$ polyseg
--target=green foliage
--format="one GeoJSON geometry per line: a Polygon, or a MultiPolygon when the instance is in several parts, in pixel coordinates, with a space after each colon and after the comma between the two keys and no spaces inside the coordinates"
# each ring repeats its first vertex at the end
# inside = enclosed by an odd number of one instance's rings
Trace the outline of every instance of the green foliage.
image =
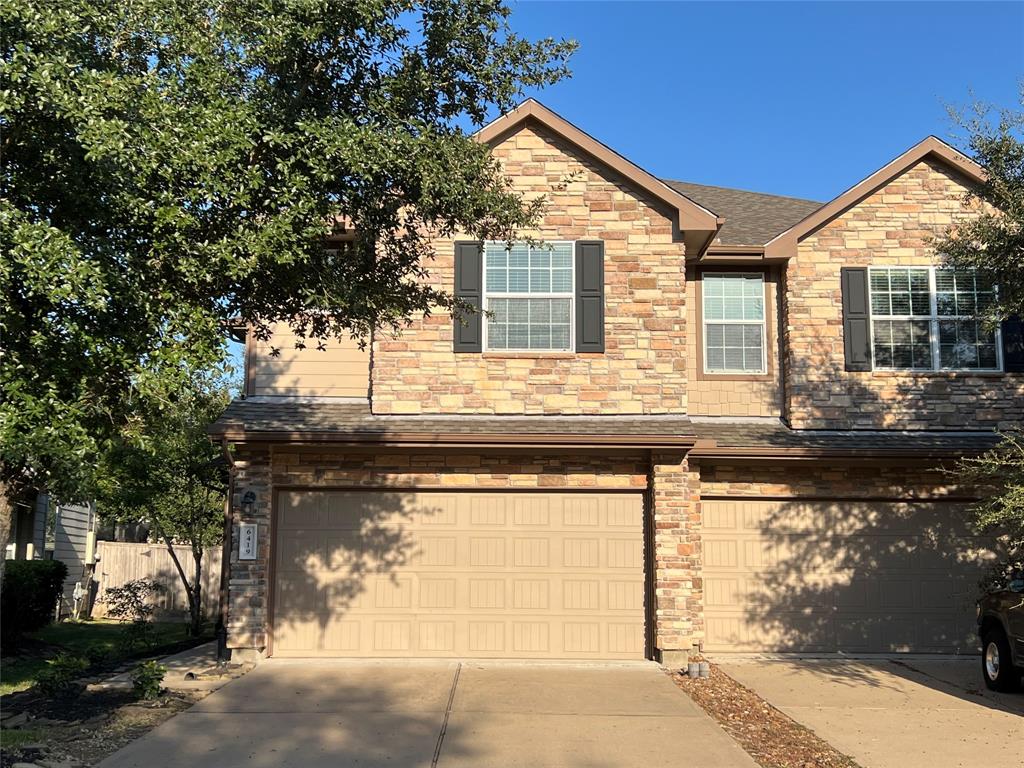
{"type": "Polygon", "coordinates": [[[147,599],[152,595],[162,591],[163,587],[158,582],[142,579],[127,582],[119,587],[106,588],[103,600],[107,605],[107,612],[109,616],[126,624],[118,640],[118,649],[127,656],[142,648],[147,648],[154,643],[154,629],[149,620],[156,607],[147,599]]]}
{"type": "Polygon", "coordinates": [[[131,677],[134,691],[137,697],[144,700],[158,699],[162,691],[162,685],[167,669],[155,661],[147,661],[138,665],[133,672],[131,677]]]}
{"type": "Polygon", "coordinates": [[[12,560],[5,564],[2,589],[0,593],[0,627],[4,643],[13,642],[23,633],[35,631],[52,621],[57,602],[62,592],[67,573],[66,564],[55,560],[12,560]]]}
{"type": "Polygon", "coordinates": [[[374,326],[399,330],[413,312],[452,308],[453,298],[419,279],[429,267],[432,239],[459,230],[474,238],[505,238],[535,221],[543,203],[514,193],[489,151],[465,131],[513,104],[525,90],[564,78],[573,43],[523,40],[509,29],[509,8],[491,0],[321,0],[206,2],[167,0],[44,2],[40,0],[0,0],[0,130],[3,146],[0,211],[0,335],[5,340],[0,369],[0,493],[7,498],[28,483],[71,501],[89,496],[93,467],[143,403],[162,402],[193,371],[223,359],[226,323],[249,323],[264,337],[273,321],[288,321],[302,338],[365,337],[374,326]],[[325,248],[325,239],[343,230],[356,235],[344,248],[325,248]]]}
{"type": "Polygon", "coordinates": [[[123,632],[118,641],[118,648],[124,655],[129,656],[139,651],[152,647],[155,641],[153,625],[145,620],[137,620],[126,623],[123,632]]]}
{"type": "Polygon", "coordinates": [[[111,617],[126,622],[147,621],[154,611],[156,607],[148,601],[149,596],[163,590],[162,586],[154,581],[143,579],[137,579],[127,582],[119,587],[111,587],[106,589],[103,601],[107,606],[107,614],[111,617]]]}
{"type": "MultiPolygon", "coordinates": [[[[993,323],[1014,315],[1024,316],[1024,140],[1024,111],[1007,109],[1001,110],[994,122],[990,117],[992,109],[985,104],[975,104],[968,113],[951,111],[955,121],[966,131],[971,155],[987,172],[987,180],[969,196],[971,200],[988,207],[979,216],[954,228],[934,245],[937,252],[944,255],[946,262],[954,268],[977,269],[989,277],[999,288],[998,302],[989,309],[988,320],[993,323]]],[[[1024,83],[1021,87],[1021,104],[1024,105],[1024,83]]]]}
{"type": "Polygon", "coordinates": [[[1004,555],[993,567],[983,583],[984,588],[1003,588],[1013,572],[1024,572],[1024,432],[1017,430],[1003,433],[1001,441],[993,448],[980,456],[961,459],[952,473],[960,484],[977,489],[983,499],[972,506],[973,521],[978,531],[998,535],[1004,546],[1004,555]]]}
{"type": "Polygon", "coordinates": [[[90,645],[85,649],[84,656],[88,661],[91,667],[102,666],[108,663],[111,659],[111,654],[108,649],[100,645],[90,645]]]}
{"type": "Polygon", "coordinates": [[[36,684],[41,692],[50,697],[67,697],[78,690],[76,682],[88,669],[90,665],[88,660],[84,658],[65,653],[61,653],[49,662],[47,667],[36,675],[36,684]]]}
{"type": "MultiPolygon", "coordinates": [[[[96,496],[101,513],[106,519],[131,523],[143,521],[165,542],[188,596],[194,635],[201,630],[201,571],[204,548],[220,542],[223,534],[223,514],[227,484],[227,468],[220,447],[209,440],[206,430],[231,399],[224,378],[216,373],[197,373],[169,399],[160,402],[158,406],[140,410],[135,433],[115,441],[104,453],[97,473],[96,496]],[[195,572],[185,573],[171,543],[183,543],[191,546],[196,568],[195,572]]],[[[116,599],[128,597],[128,592],[119,592],[116,599]]]]}

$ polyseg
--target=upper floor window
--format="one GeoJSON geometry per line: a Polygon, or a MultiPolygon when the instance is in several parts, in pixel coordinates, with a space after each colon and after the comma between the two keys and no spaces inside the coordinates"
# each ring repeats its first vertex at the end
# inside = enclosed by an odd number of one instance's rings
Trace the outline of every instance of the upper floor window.
{"type": "Polygon", "coordinates": [[[971,270],[954,270],[929,267],[873,267],[869,269],[872,347],[875,369],[928,370],[1001,370],[999,330],[987,330],[978,318],[995,298],[995,287],[971,270]]]}
{"type": "Polygon", "coordinates": [[[485,242],[484,247],[484,307],[492,315],[484,317],[484,349],[498,351],[572,351],[574,336],[574,242],[543,243],[535,246],[517,242],[510,247],[505,242],[485,242]]]}
{"type": "Polygon", "coordinates": [[[706,373],[760,374],[766,372],[765,282],[763,273],[703,273],[702,280],[704,367],[706,373]]]}

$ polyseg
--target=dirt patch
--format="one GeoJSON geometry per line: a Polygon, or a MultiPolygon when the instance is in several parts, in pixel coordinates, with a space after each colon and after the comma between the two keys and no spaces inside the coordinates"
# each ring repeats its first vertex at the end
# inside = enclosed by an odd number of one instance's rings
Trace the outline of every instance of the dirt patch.
{"type": "Polygon", "coordinates": [[[724,728],[762,768],[860,768],[859,764],[783,713],[712,665],[710,679],[692,679],[678,672],[670,674],[676,684],[724,728]]]}
{"type": "Polygon", "coordinates": [[[18,762],[63,761],[82,766],[91,766],[208,695],[209,691],[177,691],[168,693],[157,700],[149,702],[136,701],[130,691],[113,689],[87,691],[78,696],[60,702],[41,700],[34,702],[27,710],[29,718],[16,729],[4,731],[4,744],[0,752],[0,768],[7,768],[18,762]],[[29,739],[7,738],[14,734],[31,735],[29,739]]]}

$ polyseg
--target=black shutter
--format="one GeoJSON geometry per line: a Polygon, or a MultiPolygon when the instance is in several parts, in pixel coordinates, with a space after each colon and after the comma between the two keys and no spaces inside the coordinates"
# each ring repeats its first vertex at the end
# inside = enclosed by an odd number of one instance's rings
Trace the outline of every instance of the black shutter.
{"type": "Polygon", "coordinates": [[[870,344],[870,304],[867,268],[841,268],[841,278],[845,371],[870,371],[872,363],[870,344]]]}
{"type": "Polygon", "coordinates": [[[576,267],[576,319],[576,351],[585,353],[604,352],[604,245],[602,241],[577,241],[575,259],[576,267]]]}
{"type": "Polygon", "coordinates": [[[483,245],[480,241],[455,243],[455,281],[454,292],[456,298],[474,307],[476,311],[469,313],[457,313],[454,319],[453,349],[455,353],[482,352],[482,330],[481,315],[483,268],[482,259],[483,245]]]}
{"type": "Polygon", "coordinates": [[[1024,372],[1024,320],[1017,315],[1002,322],[1001,329],[1003,360],[1003,367],[1005,372],[1024,372]]]}

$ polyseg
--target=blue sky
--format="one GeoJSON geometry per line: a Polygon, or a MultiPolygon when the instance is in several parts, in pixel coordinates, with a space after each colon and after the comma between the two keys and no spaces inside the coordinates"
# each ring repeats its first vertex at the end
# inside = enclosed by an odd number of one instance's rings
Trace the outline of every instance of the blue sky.
{"type": "Polygon", "coordinates": [[[1024,69],[1024,2],[849,2],[551,2],[511,0],[513,30],[532,38],[549,36],[575,38],[581,47],[572,60],[573,78],[533,95],[590,134],[658,176],[827,201],[930,133],[949,141],[954,130],[943,105],[969,103],[971,96],[1003,106],[1015,106],[1024,69]]]}

